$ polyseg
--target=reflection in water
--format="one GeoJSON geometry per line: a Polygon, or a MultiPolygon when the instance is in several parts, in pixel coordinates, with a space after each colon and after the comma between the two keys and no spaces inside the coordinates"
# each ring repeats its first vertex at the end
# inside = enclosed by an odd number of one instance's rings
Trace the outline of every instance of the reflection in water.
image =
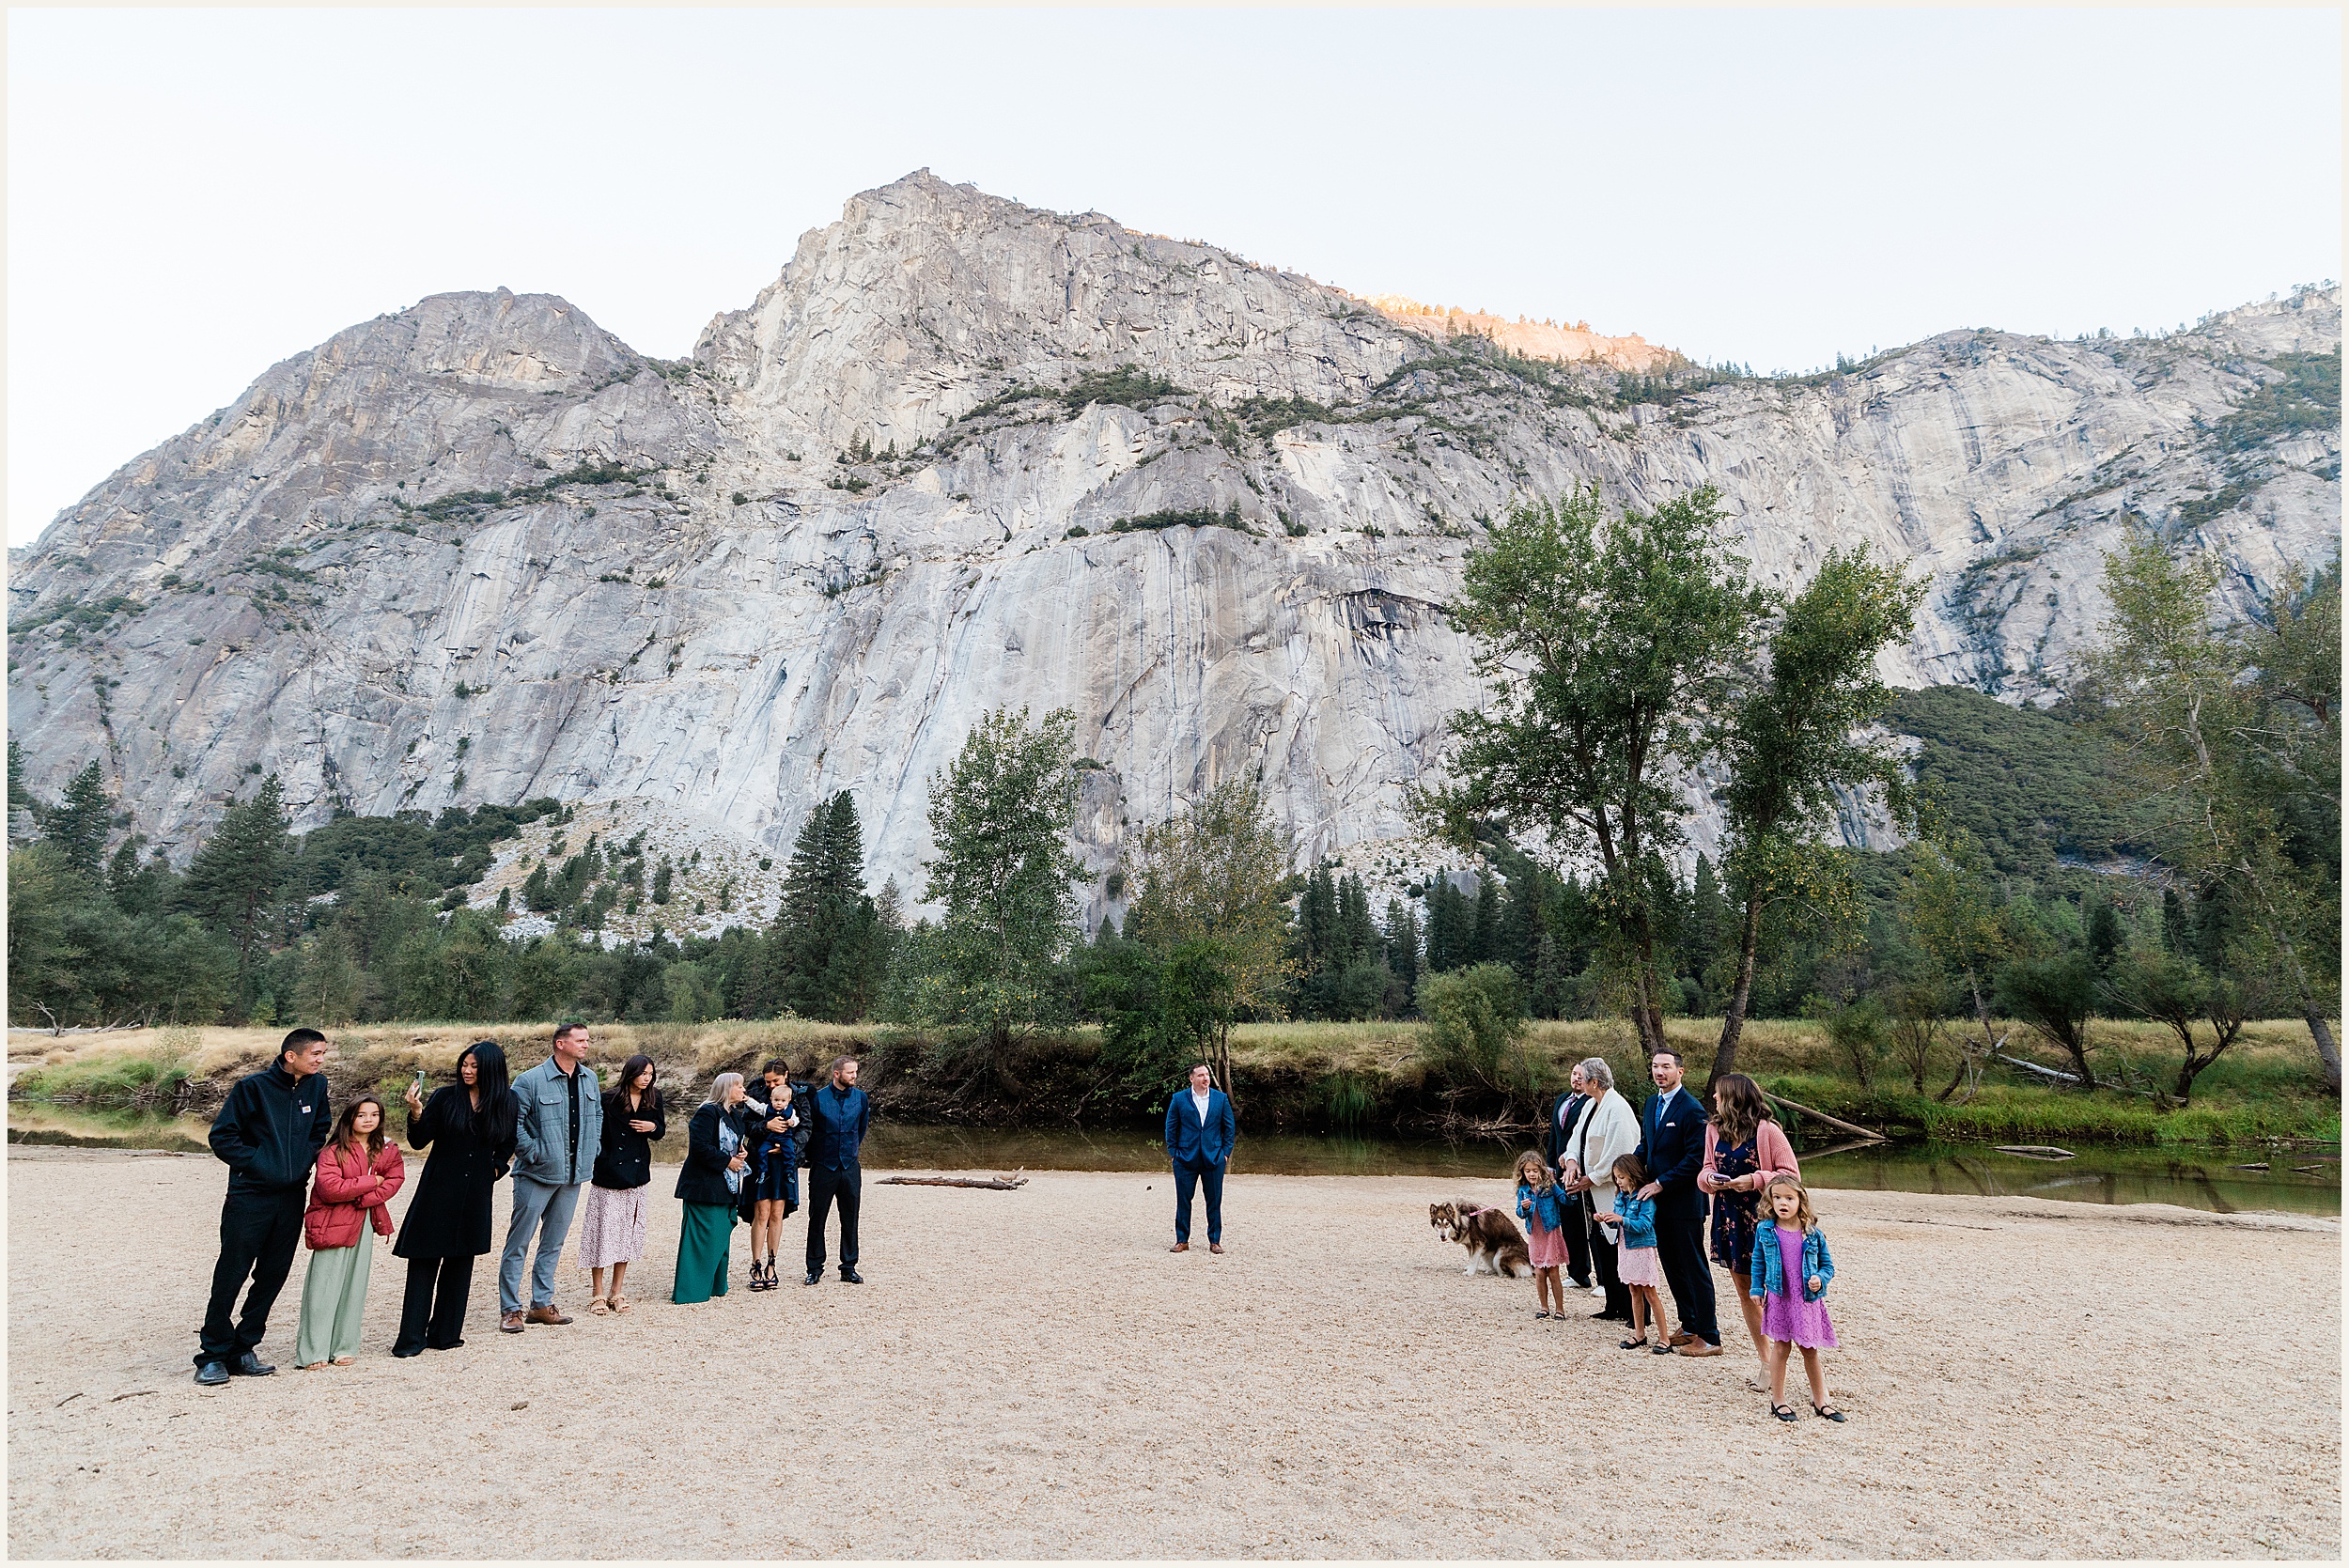
{"type": "MultiPolygon", "coordinates": [[[[1842,1147],[1803,1157],[1806,1179],[1818,1188],[2045,1198],[2102,1203],[2162,1203],[2224,1214],[2248,1209],[2338,1215],[2342,1210],[2339,1151],[2297,1155],[2292,1162],[2315,1169],[2294,1172],[2280,1159],[2267,1172],[2228,1171],[2229,1152],[2195,1156],[2133,1147],[2087,1146],[2071,1161],[2034,1160],[1969,1145],[1927,1144],[1842,1147]]],[[[1145,1129],[983,1129],[880,1122],[864,1145],[865,1164],[878,1170],[1153,1172],[1164,1169],[1164,1153],[1145,1129]]],[[[1243,1134],[1234,1157],[1234,1172],[1321,1176],[1416,1176],[1506,1182],[1517,1143],[1497,1140],[1447,1141],[1243,1134]]],[[[9,1141],[205,1153],[209,1118],[140,1116],[18,1101],[8,1103],[9,1141]]]]}

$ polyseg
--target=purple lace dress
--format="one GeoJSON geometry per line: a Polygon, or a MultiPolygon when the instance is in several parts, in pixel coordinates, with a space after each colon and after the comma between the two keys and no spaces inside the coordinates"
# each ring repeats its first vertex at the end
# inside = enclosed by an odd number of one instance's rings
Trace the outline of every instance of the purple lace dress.
{"type": "Polygon", "coordinates": [[[1803,1233],[1797,1228],[1772,1226],[1779,1249],[1785,1293],[1766,1296],[1763,1311],[1762,1330],[1766,1338],[1811,1349],[1839,1348],[1824,1299],[1803,1301],[1803,1233]]]}

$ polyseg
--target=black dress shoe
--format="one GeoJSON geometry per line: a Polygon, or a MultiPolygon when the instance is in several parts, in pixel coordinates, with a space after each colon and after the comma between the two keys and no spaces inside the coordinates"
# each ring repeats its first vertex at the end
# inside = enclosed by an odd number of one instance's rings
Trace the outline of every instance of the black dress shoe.
{"type": "Polygon", "coordinates": [[[1603,1321],[1630,1322],[1630,1315],[1627,1312],[1620,1312],[1610,1311],[1604,1311],[1591,1315],[1592,1321],[1603,1321]]]}
{"type": "Polygon", "coordinates": [[[803,1283],[808,1286],[814,1286],[819,1283],[821,1276],[820,1270],[811,1270],[806,1274],[803,1283]]]}
{"type": "Polygon", "coordinates": [[[841,1269],[840,1277],[843,1282],[855,1283],[861,1283],[864,1282],[861,1275],[852,1267],[841,1269]]]}
{"type": "Polygon", "coordinates": [[[231,1376],[262,1376],[273,1374],[275,1366],[259,1362],[257,1354],[248,1350],[228,1363],[227,1370],[231,1376]]]}
{"type": "Polygon", "coordinates": [[[417,1357],[423,1354],[423,1347],[406,1348],[395,1347],[392,1353],[396,1358],[406,1358],[417,1357]]]}
{"type": "Polygon", "coordinates": [[[227,1384],[230,1374],[225,1362],[215,1360],[203,1363],[197,1367],[194,1374],[194,1380],[198,1386],[214,1387],[227,1384]]]}

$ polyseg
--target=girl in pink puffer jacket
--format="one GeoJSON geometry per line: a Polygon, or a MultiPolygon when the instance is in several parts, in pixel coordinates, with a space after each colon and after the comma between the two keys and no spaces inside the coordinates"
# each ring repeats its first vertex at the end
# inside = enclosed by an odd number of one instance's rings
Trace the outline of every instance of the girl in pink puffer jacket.
{"type": "Polygon", "coordinates": [[[305,1371],[322,1364],[350,1365],[357,1347],[373,1250],[366,1241],[370,1225],[381,1239],[394,1234],[387,1203],[404,1183],[404,1167],[398,1146],[384,1135],[384,1104],[373,1094],[361,1094],[343,1110],[332,1138],[319,1155],[304,1220],[304,1238],[312,1251],[303,1295],[297,1337],[296,1365],[305,1371]]]}

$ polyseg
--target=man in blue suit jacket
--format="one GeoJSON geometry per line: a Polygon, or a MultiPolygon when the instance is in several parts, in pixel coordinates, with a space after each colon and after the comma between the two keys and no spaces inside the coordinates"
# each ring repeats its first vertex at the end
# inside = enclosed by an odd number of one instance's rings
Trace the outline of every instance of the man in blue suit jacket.
{"type": "Polygon", "coordinates": [[[1683,1087],[1683,1064],[1677,1050],[1658,1048],[1651,1057],[1651,1076],[1658,1091],[1642,1110],[1640,1158],[1652,1178],[1638,1196],[1656,1199],[1657,1258],[1672,1294],[1683,1333],[1666,1337],[1682,1355],[1702,1357],[1720,1354],[1711,1267],[1703,1249],[1707,1202],[1695,1181],[1703,1162],[1706,1114],[1701,1103],[1683,1087]]]}
{"type": "Polygon", "coordinates": [[[1227,1094],[1212,1087],[1210,1070],[1204,1063],[1191,1068],[1189,1088],[1177,1090],[1167,1107],[1164,1143],[1171,1161],[1176,1188],[1175,1252],[1188,1251],[1194,1186],[1204,1178],[1210,1252],[1221,1254],[1221,1199],[1225,1170],[1236,1137],[1236,1119],[1227,1094]]]}

